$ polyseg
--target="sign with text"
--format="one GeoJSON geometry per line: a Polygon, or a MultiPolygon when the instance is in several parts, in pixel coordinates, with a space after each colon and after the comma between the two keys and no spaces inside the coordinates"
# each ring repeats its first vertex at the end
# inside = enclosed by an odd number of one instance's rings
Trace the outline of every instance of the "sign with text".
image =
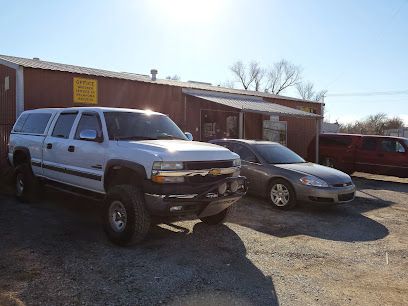
{"type": "Polygon", "coordinates": [[[98,104],[98,82],[96,79],[92,79],[75,77],[73,79],[73,103],[90,104],[98,104]]]}

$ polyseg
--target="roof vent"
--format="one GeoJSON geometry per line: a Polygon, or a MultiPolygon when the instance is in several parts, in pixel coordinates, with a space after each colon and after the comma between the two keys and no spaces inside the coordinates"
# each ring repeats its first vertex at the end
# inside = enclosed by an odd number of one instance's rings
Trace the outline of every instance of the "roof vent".
{"type": "Polygon", "coordinates": [[[33,60],[35,60],[39,61],[41,59],[37,57],[34,57],[33,60]]]}
{"type": "Polygon", "coordinates": [[[151,72],[151,79],[152,81],[156,81],[156,77],[158,73],[158,70],[156,69],[151,69],[150,74],[151,72]]]}

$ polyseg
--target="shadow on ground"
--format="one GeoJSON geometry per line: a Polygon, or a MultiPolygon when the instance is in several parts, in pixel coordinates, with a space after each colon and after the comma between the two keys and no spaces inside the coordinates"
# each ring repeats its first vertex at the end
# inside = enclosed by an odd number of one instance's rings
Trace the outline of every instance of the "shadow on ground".
{"type": "Polygon", "coordinates": [[[177,305],[196,304],[234,304],[273,305],[278,304],[272,279],[265,276],[246,256],[247,251],[240,237],[226,226],[208,226],[202,223],[187,222],[189,228],[172,225],[154,226],[145,244],[129,248],[121,248],[114,246],[107,241],[102,231],[98,215],[99,207],[97,203],[70,196],[50,193],[44,202],[33,204],[22,204],[9,197],[0,196],[0,304],[32,303],[53,305],[62,303],[73,304],[152,304],[169,303],[177,305]]]}
{"type": "MultiPolygon", "coordinates": [[[[389,230],[382,224],[364,215],[363,213],[387,207],[394,203],[368,194],[364,195],[364,190],[362,196],[357,196],[353,202],[336,206],[325,207],[320,205],[316,206],[308,204],[303,204],[291,211],[283,211],[275,209],[265,200],[251,197],[247,197],[241,202],[233,216],[230,218],[230,222],[237,224],[271,235],[279,237],[285,237],[299,235],[305,235],[327,240],[351,242],[358,241],[372,241],[384,238],[389,234],[389,230]]],[[[396,183],[388,183],[384,186],[383,182],[371,181],[364,188],[375,188],[382,189],[399,190],[397,186],[388,187],[396,183]]],[[[362,184],[357,181],[357,187],[362,184]]]]}

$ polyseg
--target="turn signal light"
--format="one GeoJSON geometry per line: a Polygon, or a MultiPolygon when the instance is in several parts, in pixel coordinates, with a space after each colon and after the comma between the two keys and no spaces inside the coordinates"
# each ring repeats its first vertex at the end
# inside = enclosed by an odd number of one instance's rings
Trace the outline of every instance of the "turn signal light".
{"type": "Polygon", "coordinates": [[[158,176],[152,176],[152,181],[160,184],[169,183],[180,183],[184,182],[184,177],[176,177],[158,176]]]}

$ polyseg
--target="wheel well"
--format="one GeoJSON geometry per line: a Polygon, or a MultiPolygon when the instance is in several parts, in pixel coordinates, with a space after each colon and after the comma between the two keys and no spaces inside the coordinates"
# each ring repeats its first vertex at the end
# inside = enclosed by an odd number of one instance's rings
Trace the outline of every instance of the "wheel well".
{"type": "Polygon", "coordinates": [[[13,163],[15,167],[19,166],[19,165],[27,163],[28,164],[30,163],[30,159],[28,155],[25,151],[21,150],[16,150],[13,155],[13,163]]]}
{"type": "Polygon", "coordinates": [[[111,166],[107,171],[104,178],[104,187],[107,192],[111,186],[117,185],[136,185],[140,186],[143,180],[143,176],[136,171],[127,167],[119,166],[111,166]]]}

